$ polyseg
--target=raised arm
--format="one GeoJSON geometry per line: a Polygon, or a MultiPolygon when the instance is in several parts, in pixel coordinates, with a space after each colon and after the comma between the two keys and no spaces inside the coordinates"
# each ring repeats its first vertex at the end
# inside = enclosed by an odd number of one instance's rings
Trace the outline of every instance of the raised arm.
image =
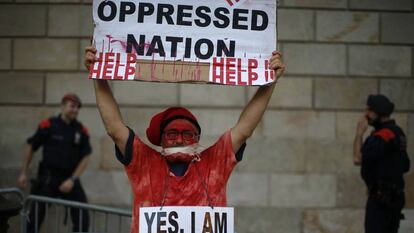
{"type": "Polygon", "coordinates": [[[265,86],[261,86],[257,91],[253,97],[245,107],[236,125],[231,130],[233,150],[235,152],[237,152],[242,144],[252,135],[255,129],[259,123],[267,107],[274,89],[276,81],[283,73],[285,68],[281,61],[281,54],[278,52],[273,52],[272,57],[270,60],[270,68],[274,70],[276,78],[275,82],[269,85],[265,86]]]}
{"type": "MultiPolygon", "coordinates": [[[[129,133],[128,128],[124,124],[120,112],[119,107],[114,98],[111,90],[107,81],[105,80],[94,80],[95,93],[97,105],[102,119],[107,133],[112,139],[123,154],[125,154],[125,148],[129,133]]],[[[87,47],[85,50],[85,67],[89,70],[90,66],[97,60],[95,56],[96,52],[96,49],[92,47],[87,47]]]]}
{"type": "Polygon", "coordinates": [[[353,151],[353,159],[354,165],[359,166],[360,166],[362,162],[361,147],[362,149],[363,139],[364,134],[368,128],[368,123],[366,118],[364,117],[366,116],[361,116],[361,117],[358,122],[355,136],[354,140],[353,151]]]}

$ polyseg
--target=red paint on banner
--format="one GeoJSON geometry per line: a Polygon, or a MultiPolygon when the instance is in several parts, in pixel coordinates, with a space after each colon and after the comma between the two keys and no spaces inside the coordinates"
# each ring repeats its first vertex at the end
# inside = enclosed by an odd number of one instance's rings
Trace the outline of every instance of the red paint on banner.
{"type": "MultiPolygon", "coordinates": [[[[234,5],[233,0],[226,0],[227,3],[231,6],[233,6],[234,5]]],[[[235,2],[239,2],[239,0],[234,0],[235,2]]]]}
{"type": "Polygon", "coordinates": [[[99,79],[112,79],[121,80],[128,79],[128,77],[135,74],[136,54],[126,54],[126,59],[125,57],[123,61],[121,58],[121,53],[99,53],[98,61],[92,66],[89,74],[89,78],[95,77],[99,79]]]}
{"type": "Polygon", "coordinates": [[[125,73],[125,76],[133,75],[135,74],[136,66],[135,68],[137,58],[136,54],[127,54],[127,61],[125,73]]]}
{"type": "MultiPolygon", "coordinates": [[[[112,76],[114,65],[115,60],[114,59],[115,54],[113,53],[105,53],[105,55],[102,74],[102,79],[112,79],[112,76]]],[[[117,76],[117,74],[116,73],[114,79],[119,79],[117,76]]]]}
{"type": "Polygon", "coordinates": [[[90,66],[89,78],[92,78],[92,76],[100,77],[101,76],[102,64],[102,59],[103,53],[101,53],[103,52],[99,53],[98,57],[98,61],[94,63],[94,64],[90,66]],[[95,70],[95,66],[97,66],[96,68],[95,70]]]}
{"type": "Polygon", "coordinates": [[[183,59],[181,63],[181,69],[180,80],[183,80],[183,76],[184,62],[184,58],[185,60],[184,56],[183,59]]]}
{"type": "Polygon", "coordinates": [[[258,67],[258,61],[255,59],[248,59],[248,84],[251,85],[252,85],[253,81],[257,81],[258,79],[258,74],[259,73],[252,71],[258,67]]]}
{"type": "Polygon", "coordinates": [[[157,81],[157,78],[155,73],[156,67],[157,63],[156,65],[155,58],[155,53],[152,54],[151,65],[151,80],[153,81],[157,81]]]}
{"type": "Polygon", "coordinates": [[[243,82],[242,78],[241,80],[242,74],[243,73],[247,71],[246,69],[242,69],[242,59],[238,58],[240,59],[237,59],[237,69],[238,85],[247,85],[247,82],[243,82]]]}
{"type": "Polygon", "coordinates": [[[272,80],[276,79],[274,77],[274,72],[273,70],[269,70],[269,60],[265,60],[265,71],[266,69],[265,76],[265,81],[268,82],[271,80],[272,80]]]}
{"type": "Polygon", "coordinates": [[[194,79],[197,81],[201,80],[201,70],[200,61],[201,60],[197,59],[195,71],[194,75],[194,79]]]}
{"type": "Polygon", "coordinates": [[[243,70],[243,61],[246,61],[239,58],[220,58],[214,57],[212,66],[212,82],[224,84],[229,85],[251,85],[258,80],[259,75],[256,70],[258,67],[258,59],[247,59],[247,69],[245,67],[243,70]],[[247,80],[243,80],[242,77],[247,74],[247,80]]]}
{"type": "Polygon", "coordinates": [[[218,83],[224,84],[225,83],[224,76],[224,66],[225,66],[224,62],[224,58],[220,58],[214,57],[212,66],[213,65],[212,69],[213,75],[212,73],[213,82],[218,83]],[[219,73],[217,73],[217,69],[219,69],[219,73]]]}

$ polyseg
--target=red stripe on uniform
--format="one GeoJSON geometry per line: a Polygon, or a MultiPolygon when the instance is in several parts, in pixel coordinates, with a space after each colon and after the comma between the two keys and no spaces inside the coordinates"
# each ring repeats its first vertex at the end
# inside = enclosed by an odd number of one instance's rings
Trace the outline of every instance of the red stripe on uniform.
{"type": "Polygon", "coordinates": [[[85,135],[89,136],[89,133],[87,128],[83,126],[82,129],[82,133],[85,135]]]}
{"type": "Polygon", "coordinates": [[[39,128],[43,129],[50,128],[51,126],[50,120],[48,119],[43,120],[39,125],[39,128]]]}
{"type": "Polygon", "coordinates": [[[393,131],[392,131],[389,129],[385,128],[380,130],[373,135],[378,136],[379,136],[385,140],[387,142],[391,140],[396,136],[393,131]]]}

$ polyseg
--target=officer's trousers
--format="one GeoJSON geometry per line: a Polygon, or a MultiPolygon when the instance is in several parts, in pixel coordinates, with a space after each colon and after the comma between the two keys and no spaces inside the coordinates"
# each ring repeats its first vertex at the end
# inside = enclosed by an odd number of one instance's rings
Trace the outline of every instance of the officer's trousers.
{"type": "MultiPolygon", "coordinates": [[[[57,183],[58,184],[62,183],[60,178],[58,182],[40,182],[37,186],[32,188],[32,194],[37,195],[46,196],[54,198],[61,198],[67,200],[82,202],[87,203],[87,199],[84,191],[80,182],[81,181],[76,181],[71,192],[67,193],[63,193],[59,191],[57,183]]],[[[75,208],[70,208],[70,215],[73,223],[72,232],[88,232],[89,224],[89,216],[88,211],[75,208]],[[82,217],[80,220],[80,215],[82,217]]],[[[34,203],[32,203],[30,212],[29,216],[29,220],[27,224],[27,232],[32,233],[36,232],[35,230],[36,224],[37,226],[37,232],[39,232],[40,227],[44,219],[46,210],[46,203],[37,203],[37,224],[36,223],[36,207],[34,203]]]]}
{"type": "Polygon", "coordinates": [[[400,207],[389,207],[384,205],[380,203],[372,197],[368,197],[368,200],[366,205],[365,222],[365,233],[397,233],[399,228],[400,223],[402,206],[400,207]]]}

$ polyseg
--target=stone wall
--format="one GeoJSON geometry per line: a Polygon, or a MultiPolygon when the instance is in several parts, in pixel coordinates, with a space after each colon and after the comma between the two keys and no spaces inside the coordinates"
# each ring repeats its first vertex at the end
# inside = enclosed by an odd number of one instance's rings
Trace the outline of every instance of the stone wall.
{"type": "MultiPolygon", "coordinates": [[[[236,206],[236,222],[239,233],[262,232],[314,233],[321,232],[349,233],[363,232],[364,202],[366,198],[366,190],[359,176],[359,168],[352,165],[352,143],[357,119],[362,114],[367,94],[380,93],[388,95],[396,105],[395,118],[408,135],[409,153],[414,161],[414,0],[280,0],[278,15],[279,49],[283,52],[287,70],[285,77],[280,80],[267,112],[247,147],[244,160],[239,164],[229,182],[228,191],[230,205],[236,206]]],[[[92,33],[91,0],[0,0],[0,93],[0,187],[14,186],[20,166],[25,139],[34,132],[40,120],[58,112],[60,99],[64,92],[73,91],[80,95],[84,103],[79,119],[89,128],[94,151],[87,171],[82,178],[91,203],[127,207],[131,205],[131,195],[127,179],[119,163],[115,160],[113,144],[106,135],[96,107],[92,85],[82,64],[83,51],[92,33]]],[[[181,105],[188,107],[199,117],[203,131],[202,144],[209,145],[226,129],[232,126],[256,88],[190,85],[112,82],[112,86],[126,123],[142,136],[152,114],[168,106],[181,105]]],[[[402,222],[402,233],[414,232],[414,172],[407,174],[407,220],[402,222]]]]}

